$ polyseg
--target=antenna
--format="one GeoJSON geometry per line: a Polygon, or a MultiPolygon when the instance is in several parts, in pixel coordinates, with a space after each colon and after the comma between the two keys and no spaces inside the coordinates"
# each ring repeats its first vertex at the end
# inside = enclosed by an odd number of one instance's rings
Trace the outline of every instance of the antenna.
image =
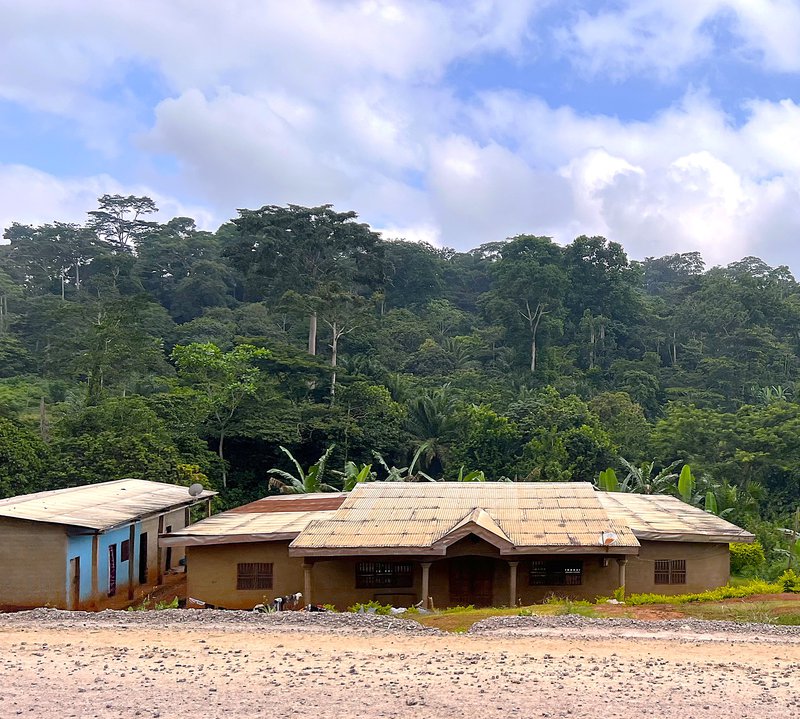
{"type": "Polygon", "coordinates": [[[600,540],[600,544],[607,547],[615,545],[618,538],[615,532],[607,532],[605,531],[601,533],[600,540]]]}
{"type": "Polygon", "coordinates": [[[188,493],[193,497],[197,497],[202,493],[204,489],[202,484],[198,483],[193,483],[188,489],[188,493]]]}

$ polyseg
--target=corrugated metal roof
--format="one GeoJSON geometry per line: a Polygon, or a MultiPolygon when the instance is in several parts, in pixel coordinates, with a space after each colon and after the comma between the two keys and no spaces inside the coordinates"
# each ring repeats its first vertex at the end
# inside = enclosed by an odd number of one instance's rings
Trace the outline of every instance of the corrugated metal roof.
{"type": "Polygon", "coordinates": [[[72,526],[96,530],[104,530],[148,516],[190,505],[214,496],[216,492],[205,490],[196,498],[188,494],[188,487],[129,478],[103,483],[18,496],[0,500],[0,517],[4,517],[72,526]]]}
{"type": "Polygon", "coordinates": [[[347,497],[344,493],[320,493],[279,495],[263,498],[231,510],[231,512],[242,513],[300,512],[331,510],[338,509],[347,497]]]}
{"type": "Polygon", "coordinates": [[[583,548],[591,552],[602,548],[600,539],[602,532],[613,532],[618,536],[611,552],[637,551],[639,543],[628,527],[612,519],[599,501],[591,483],[470,483],[438,482],[434,483],[373,483],[358,485],[331,518],[311,524],[291,543],[293,554],[334,554],[339,550],[378,549],[437,551],[437,546],[444,547],[450,534],[472,527],[488,532],[513,545],[512,551],[541,547],[583,548]]]}
{"type": "Polygon", "coordinates": [[[268,541],[274,541],[293,538],[311,522],[327,519],[334,514],[334,510],[308,511],[264,512],[245,513],[237,510],[231,510],[208,518],[170,534],[161,535],[159,542],[164,546],[204,545],[234,543],[268,541]]]}
{"type": "Polygon", "coordinates": [[[638,538],[648,540],[673,541],[722,542],[739,542],[748,543],[754,541],[754,536],[737,526],[721,518],[690,505],[673,496],[663,495],[647,495],[613,492],[597,492],[601,503],[612,517],[630,527],[638,538]]]}

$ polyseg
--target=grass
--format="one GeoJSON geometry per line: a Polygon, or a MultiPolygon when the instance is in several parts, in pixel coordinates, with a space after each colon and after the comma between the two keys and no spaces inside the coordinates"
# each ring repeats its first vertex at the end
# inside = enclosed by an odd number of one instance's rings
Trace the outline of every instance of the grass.
{"type": "Polygon", "coordinates": [[[639,600],[630,604],[630,597],[621,615],[619,605],[593,604],[586,601],[550,598],[542,604],[514,608],[506,607],[476,608],[472,606],[444,609],[431,614],[409,613],[404,616],[427,626],[454,633],[465,633],[477,622],[495,616],[548,616],[573,614],[588,617],[623,616],[636,619],[651,606],[658,605],[669,607],[674,618],[676,612],[683,616],[710,620],[720,620],[744,623],[765,623],[795,626],[800,624],[800,595],[794,600],[783,598],[756,598],[753,590],[757,588],[766,589],[762,594],[779,594],[776,585],[749,580],[736,586],[730,586],[704,593],[671,596],[657,595],[631,595],[639,600]]]}

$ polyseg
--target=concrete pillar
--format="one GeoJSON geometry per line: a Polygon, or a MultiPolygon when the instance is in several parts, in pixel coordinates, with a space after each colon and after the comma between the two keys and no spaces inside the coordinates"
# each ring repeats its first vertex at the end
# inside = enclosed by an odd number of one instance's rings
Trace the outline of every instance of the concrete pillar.
{"type": "Polygon", "coordinates": [[[134,560],[135,556],[135,523],[132,523],[129,528],[128,551],[128,600],[130,601],[134,599],[134,592],[135,564],[134,560]]]}
{"type": "Polygon", "coordinates": [[[429,575],[431,564],[431,562],[421,562],[422,571],[421,598],[424,608],[429,608],[429,598],[430,594],[429,583],[429,575]]]}
{"type": "Polygon", "coordinates": [[[510,572],[509,577],[509,607],[513,607],[516,606],[517,598],[517,570],[519,562],[517,561],[509,561],[508,564],[510,572]]]}
{"type": "Polygon", "coordinates": [[[157,553],[157,584],[162,586],[164,579],[164,566],[162,546],[160,536],[164,531],[164,515],[160,515],[158,521],[157,553]]]}
{"type": "Polygon", "coordinates": [[[90,601],[93,608],[98,609],[99,595],[99,534],[95,533],[92,538],[91,586],[92,597],[90,601]]]}
{"type": "Polygon", "coordinates": [[[627,557],[617,557],[618,567],[618,586],[624,588],[626,581],[626,566],[628,561],[627,557]]]}
{"type": "Polygon", "coordinates": [[[312,576],[313,562],[304,562],[303,566],[304,574],[304,599],[306,607],[312,605],[312,576]]]}

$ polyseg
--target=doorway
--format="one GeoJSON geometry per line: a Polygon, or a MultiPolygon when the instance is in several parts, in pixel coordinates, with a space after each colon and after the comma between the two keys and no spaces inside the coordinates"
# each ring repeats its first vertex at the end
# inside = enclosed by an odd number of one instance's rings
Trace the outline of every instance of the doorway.
{"type": "Polygon", "coordinates": [[[115,596],[117,587],[117,578],[116,574],[117,564],[117,544],[111,544],[108,548],[108,561],[109,577],[108,596],[111,597],[115,596]]]}
{"type": "Polygon", "coordinates": [[[148,584],[148,540],[147,533],[143,532],[140,536],[139,541],[139,568],[138,575],[139,584],[148,584]]]}
{"type": "Polygon", "coordinates": [[[70,560],[70,596],[69,605],[70,609],[74,611],[80,609],[80,557],[76,557],[70,560]]]}
{"type": "Polygon", "coordinates": [[[473,605],[477,607],[491,606],[493,602],[494,561],[488,558],[476,557],[464,557],[453,559],[449,563],[449,584],[450,606],[464,606],[473,605]]]}

